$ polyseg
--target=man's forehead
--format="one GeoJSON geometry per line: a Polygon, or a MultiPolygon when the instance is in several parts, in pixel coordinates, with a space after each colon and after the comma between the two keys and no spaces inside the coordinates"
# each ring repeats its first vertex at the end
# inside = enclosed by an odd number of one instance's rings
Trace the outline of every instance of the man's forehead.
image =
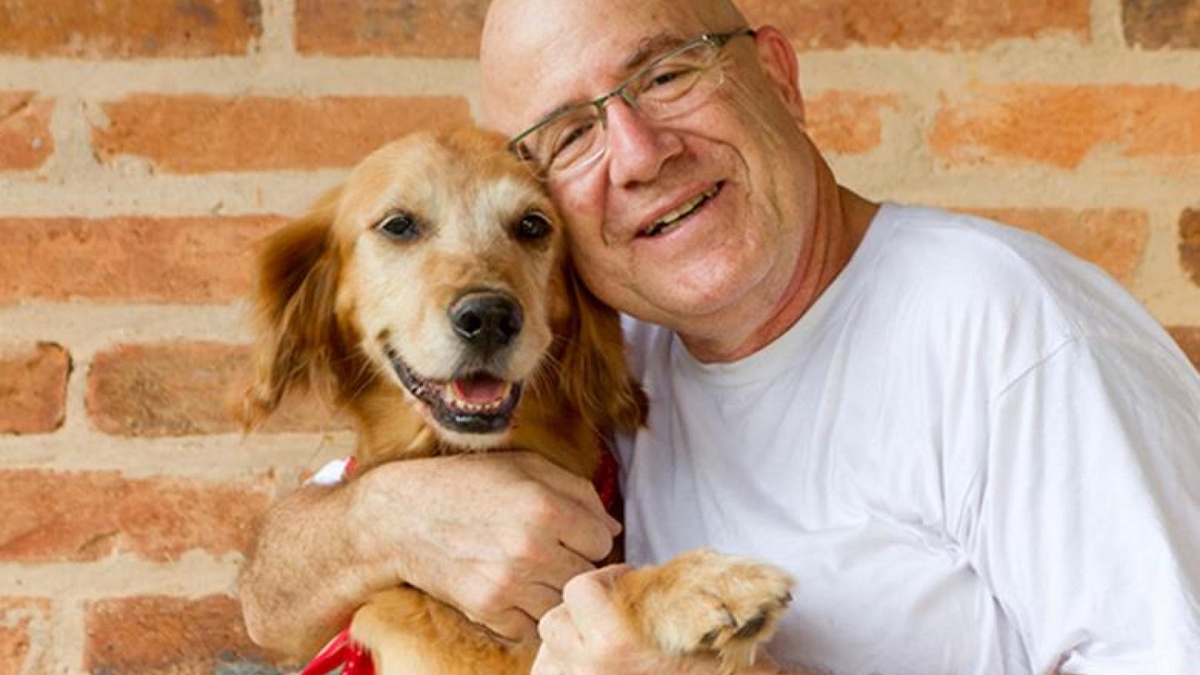
{"type": "Polygon", "coordinates": [[[673,26],[647,25],[642,28],[621,31],[567,30],[545,37],[545,43],[508,43],[481,59],[484,82],[484,110],[487,123],[507,133],[515,133],[518,129],[503,129],[513,124],[528,125],[545,118],[572,104],[585,102],[608,91],[655,58],[703,31],[699,29],[678,29],[673,26]]]}
{"type": "Polygon", "coordinates": [[[653,35],[642,38],[637,44],[621,66],[622,75],[632,73],[645,65],[656,57],[680,45],[686,40],[694,36],[681,34],[678,30],[669,29],[660,31],[653,35]]]}
{"type": "Polygon", "coordinates": [[[532,121],[540,121],[553,116],[566,109],[586,102],[606,93],[610,88],[645,66],[659,56],[682,44],[685,38],[672,30],[639,40],[632,48],[626,50],[625,56],[614,60],[614,65],[602,64],[600,72],[593,74],[581,74],[575,83],[578,93],[574,87],[559,90],[560,100],[550,100],[545,102],[546,108],[534,117],[532,121]]]}
{"type": "Polygon", "coordinates": [[[539,0],[496,0],[488,17],[481,49],[484,123],[510,134],[520,131],[515,126],[532,124],[568,104],[585,101],[604,93],[659,54],[708,28],[691,3],[634,2],[585,0],[556,0],[552,8],[539,0]],[[530,13],[516,11],[539,5],[547,11],[534,22],[530,13]]]}

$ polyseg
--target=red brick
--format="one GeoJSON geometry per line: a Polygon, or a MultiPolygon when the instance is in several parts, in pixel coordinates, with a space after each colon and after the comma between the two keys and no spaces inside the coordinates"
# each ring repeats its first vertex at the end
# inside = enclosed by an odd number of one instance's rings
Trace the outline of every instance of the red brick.
{"type": "Polygon", "coordinates": [[[88,412],[97,428],[107,433],[124,436],[175,436],[234,432],[239,428],[226,403],[237,374],[249,369],[247,352],[244,347],[222,344],[191,343],[187,344],[123,345],[96,355],[88,375],[86,400],[88,412]]]}
{"type": "Polygon", "coordinates": [[[64,420],[67,382],[72,367],[70,355],[63,347],[49,342],[19,347],[14,346],[0,349],[0,434],[26,434],[49,433],[59,428],[64,420]]]}
{"type": "Polygon", "coordinates": [[[48,624],[49,602],[41,599],[0,597],[0,673],[13,674],[48,672],[48,665],[39,656],[49,651],[47,628],[48,624]]]}
{"type": "Polygon", "coordinates": [[[1149,49],[1191,49],[1200,48],[1200,3],[1195,0],[1122,0],[1122,18],[1126,41],[1131,45],[1149,49]]]}
{"type": "Polygon", "coordinates": [[[1200,326],[1168,326],[1167,330],[1180,346],[1196,368],[1200,371],[1200,326]]]}
{"type": "Polygon", "coordinates": [[[970,209],[972,213],[1013,225],[1042,235],[1078,256],[1103,268],[1124,286],[1131,287],[1148,243],[1150,228],[1149,217],[1144,211],[1119,209],[1093,209],[1079,210],[1048,208],[1027,208],[1023,209],[970,209]]]}
{"type": "Polygon", "coordinates": [[[891,95],[871,95],[847,91],[831,91],[806,101],[806,126],[815,143],[825,152],[841,154],[859,154],[868,152],[880,146],[882,133],[882,112],[886,109],[896,109],[900,103],[898,97],[891,95]]]}
{"type": "MultiPolygon", "coordinates": [[[[172,344],[123,345],[96,355],[89,373],[86,399],[88,412],[97,429],[113,435],[152,437],[229,433],[241,431],[241,423],[233,416],[233,409],[249,381],[252,370],[249,347],[208,343],[176,343],[172,344]]],[[[264,433],[281,432],[327,431],[346,428],[346,423],[313,397],[291,396],[260,431],[264,433]]]]}
{"type": "Polygon", "coordinates": [[[0,270],[0,304],[30,299],[201,303],[226,301],[246,294],[250,285],[253,243],[285,220],[278,217],[116,217],[97,219],[71,218],[0,218],[0,270]]]}
{"type": "Polygon", "coordinates": [[[136,673],[142,675],[180,675],[216,673],[278,672],[275,668],[282,659],[252,644],[245,631],[238,604],[232,597],[214,595],[195,599],[160,596],[147,596],[97,601],[86,605],[85,669],[92,673],[136,673]]]}
{"type": "Polygon", "coordinates": [[[39,169],[53,153],[55,145],[49,126],[55,103],[52,99],[41,98],[30,92],[0,92],[0,171],[39,169]]]}
{"type": "Polygon", "coordinates": [[[768,0],[735,0],[752,25],[773,24],[787,32],[801,49],[842,49],[853,46],[953,49],[979,49],[1006,39],[1069,35],[1084,43],[1090,39],[1090,3],[1086,0],[930,0],[919,2],[908,0],[802,0],[787,2],[768,0]]]}
{"type": "Polygon", "coordinates": [[[938,114],[929,142],[935,154],[954,164],[978,163],[997,158],[1046,164],[1068,169],[1076,168],[1090,152],[1110,147],[1129,158],[1156,157],[1192,160],[1200,156],[1200,90],[1168,86],[1006,85],[976,88],[964,97],[946,101],[938,114]]]}
{"type": "Polygon", "coordinates": [[[295,0],[297,50],[303,54],[401,56],[476,58],[483,19],[488,4],[486,0],[356,0],[295,0]]]}
{"type": "Polygon", "coordinates": [[[189,550],[202,550],[216,557],[242,551],[250,544],[253,524],[269,503],[269,493],[263,484],[226,484],[176,478],[130,479],[116,472],[60,472],[10,469],[0,471],[0,514],[0,562],[35,563],[97,560],[115,554],[130,554],[153,562],[175,560],[189,550]]]}
{"type": "Polygon", "coordinates": [[[1179,224],[1180,234],[1179,252],[1181,264],[1194,283],[1200,287],[1200,209],[1188,209],[1182,213],[1179,224]]]}
{"type": "Polygon", "coordinates": [[[30,57],[107,58],[174,57],[195,57],[246,53],[262,33],[261,6],[259,0],[189,0],[185,2],[148,2],[138,0],[4,0],[0,20],[0,53],[30,57]]]}
{"type": "Polygon", "coordinates": [[[181,173],[327,168],[350,166],[375,148],[416,128],[453,126],[470,122],[471,116],[467,100],[459,97],[337,97],[315,98],[218,97],[205,95],[166,96],[139,94],[104,105],[109,125],[93,129],[92,141],[101,160],[108,161],[121,154],[144,157],[162,172],[181,173]]]}

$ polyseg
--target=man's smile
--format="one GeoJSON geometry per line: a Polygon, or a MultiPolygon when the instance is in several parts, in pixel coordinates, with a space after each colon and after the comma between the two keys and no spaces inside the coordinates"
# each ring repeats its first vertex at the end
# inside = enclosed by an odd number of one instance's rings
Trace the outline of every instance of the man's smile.
{"type": "Polygon", "coordinates": [[[659,236],[674,230],[678,224],[698,210],[720,192],[724,184],[723,181],[696,195],[655,219],[650,225],[640,231],[637,236],[651,238],[659,236]]]}

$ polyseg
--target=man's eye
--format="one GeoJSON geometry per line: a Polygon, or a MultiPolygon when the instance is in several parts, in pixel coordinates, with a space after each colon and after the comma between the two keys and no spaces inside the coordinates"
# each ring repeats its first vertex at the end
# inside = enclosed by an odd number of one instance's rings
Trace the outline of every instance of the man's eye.
{"type": "Polygon", "coordinates": [[[671,70],[653,73],[651,77],[647,81],[645,89],[650,89],[662,86],[667,86],[681,78],[684,74],[681,70],[676,68],[671,70]]]}
{"type": "Polygon", "coordinates": [[[693,66],[684,64],[668,64],[654,70],[647,74],[640,89],[644,93],[649,93],[653,96],[668,94],[677,89],[687,86],[699,69],[693,66]]]}
{"type": "Polygon", "coordinates": [[[569,153],[573,146],[577,146],[583,144],[583,140],[591,131],[595,125],[595,121],[592,122],[580,123],[564,128],[557,136],[551,155],[556,157],[564,153],[569,153]]]}

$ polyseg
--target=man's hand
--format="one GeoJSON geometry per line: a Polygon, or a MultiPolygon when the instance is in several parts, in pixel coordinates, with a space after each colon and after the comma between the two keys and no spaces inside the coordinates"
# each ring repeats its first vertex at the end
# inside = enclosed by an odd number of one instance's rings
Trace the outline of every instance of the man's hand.
{"type": "Polygon", "coordinates": [[[591,484],[530,453],[494,453],[405,461],[382,465],[345,485],[333,488],[305,487],[283,500],[267,513],[256,547],[244,568],[241,581],[243,609],[251,636],[262,645],[305,657],[346,624],[353,611],[373,591],[408,582],[457,607],[498,634],[511,639],[531,637],[541,614],[558,603],[565,583],[607,555],[620,526],[606,514],[591,484]]]}
{"type": "MultiPolygon", "coordinates": [[[[539,633],[543,641],[530,675],[716,675],[721,671],[718,659],[711,655],[669,656],[647,645],[634,631],[611,598],[612,589],[617,579],[632,568],[625,565],[614,565],[578,576],[568,583],[563,592],[563,603],[547,612],[539,622],[539,633]]],[[[763,657],[752,671],[740,671],[745,675],[783,675],[781,671],[763,657]]]]}
{"type": "Polygon", "coordinates": [[[546,612],[539,623],[538,630],[542,643],[530,675],[650,675],[687,672],[678,669],[679,664],[648,648],[641,643],[611,600],[610,595],[614,582],[631,568],[624,565],[613,565],[573,579],[564,587],[562,604],[546,612]]]}
{"type": "Polygon", "coordinates": [[[396,559],[396,576],[461,609],[467,616],[506,638],[519,639],[535,635],[537,619],[561,601],[561,591],[569,579],[592,568],[611,551],[613,539],[621,525],[607,514],[591,483],[527,452],[457,456],[431,462],[422,467],[422,485],[415,494],[398,495],[392,475],[411,470],[407,462],[386,464],[365,475],[355,520],[376,525],[359,529],[361,553],[365,559],[396,559]],[[401,516],[394,511],[402,503],[409,511],[401,516]]]}

